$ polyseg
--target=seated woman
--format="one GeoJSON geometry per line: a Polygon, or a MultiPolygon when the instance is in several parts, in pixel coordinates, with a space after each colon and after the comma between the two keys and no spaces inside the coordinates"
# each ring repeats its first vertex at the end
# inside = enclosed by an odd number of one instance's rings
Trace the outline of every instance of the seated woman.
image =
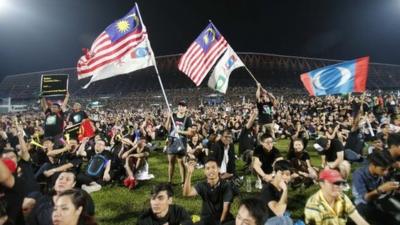
{"type": "Polygon", "coordinates": [[[123,153],[122,158],[125,162],[125,169],[127,176],[124,181],[124,185],[130,189],[134,189],[137,184],[137,180],[148,180],[154,178],[155,175],[149,174],[149,167],[147,162],[147,158],[149,155],[149,149],[146,145],[146,141],[143,139],[137,142],[139,143],[133,145],[131,149],[123,153]]]}
{"type": "Polygon", "coordinates": [[[310,161],[310,157],[307,151],[304,150],[304,147],[302,139],[295,139],[293,142],[293,148],[289,149],[288,156],[287,154],[287,159],[291,162],[292,166],[295,170],[294,175],[294,179],[292,180],[292,184],[296,187],[297,185],[301,185],[303,183],[307,186],[308,186],[312,185],[317,178],[317,173],[316,169],[312,166],[310,161]]]}
{"type": "Polygon", "coordinates": [[[94,217],[89,214],[87,210],[87,206],[88,198],[90,198],[89,194],[81,190],[77,189],[70,189],[63,192],[56,198],[54,208],[52,215],[52,220],[54,225],[68,224],[73,225],[97,225],[94,217]]]}
{"type": "Polygon", "coordinates": [[[202,140],[200,140],[199,134],[195,133],[190,139],[190,140],[187,144],[187,155],[189,159],[196,159],[197,161],[197,168],[201,168],[203,167],[205,162],[205,158],[208,154],[208,153],[202,144],[202,140]]]}

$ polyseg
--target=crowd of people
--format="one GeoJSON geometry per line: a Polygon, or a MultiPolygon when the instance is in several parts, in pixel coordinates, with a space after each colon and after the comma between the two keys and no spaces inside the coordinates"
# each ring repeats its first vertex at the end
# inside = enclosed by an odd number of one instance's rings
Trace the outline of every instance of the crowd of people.
{"type": "Polygon", "coordinates": [[[81,104],[86,101],[77,99],[71,105],[68,92],[63,102],[52,102],[43,97],[41,101],[42,112],[30,112],[2,115],[0,125],[0,224],[38,224],[42,225],[59,224],[97,224],[95,217],[95,205],[90,194],[111,183],[118,183],[133,191],[140,183],[150,179],[157,179],[152,175],[148,160],[154,150],[164,151],[168,161],[168,170],[165,174],[169,182],[154,186],[150,194],[150,207],[137,220],[139,224],[253,224],[290,224],[343,225],[349,218],[356,224],[400,224],[399,192],[400,126],[399,98],[395,95],[379,92],[371,92],[360,95],[332,96],[317,98],[276,91],[272,92],[266,90],[258,83],[251,97],[244,93],[247,99],[226,98],[224,103],[219,105],[209,105],[176,95],[177,109],[172,113],[158,106],[148,107],[152,102],[131,102],[130,98],[112,99],[101,108],[83,110],[81,104]],[[242,199],[236,216],[232,214],[231,206],[234,199],[240,195],[243,179],[236,168],[239,160],[243,161],[247,170],[256,177],[255,188],[260,190],[255,197],[242,199]],[[299,187],[306,188],[319,185],[319,191],[309,197],[304,207],[304,218],[293,221],[288,210],[290,203],[289,192],[299,187]],[[183,207],[173,203],[173,185],[180,185],[184,197],[199,196],[202,200],[199,221],[195,221],[183,207]],[[204,170],[205,179],[192,185],[192,175],[195,169],[204,170]],[[317,165],[310,157],[307,147],[319,153],[321,163],[317,165]],[[277,149],[276,142],[284,139],[288,140],[287,149],[277,149]],[[180,184],[173,184],[176,164],[178,164],[180,184]],[[160,145],[158,140],[164,140],[166,145],[160,145]],[[347,196],[346,191],[351,190],[352,197],[347,196]]]}

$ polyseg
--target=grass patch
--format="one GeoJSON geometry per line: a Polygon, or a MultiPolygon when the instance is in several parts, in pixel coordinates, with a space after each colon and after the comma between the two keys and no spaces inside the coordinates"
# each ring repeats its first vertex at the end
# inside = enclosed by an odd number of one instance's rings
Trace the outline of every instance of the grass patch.
{"type": "MultiPolygon", "coordinates": [[[[96,208],[96,219],[101,224],[119,225],[126,224],[136,224],[137,218],[143,211],[149,207],[149,193],[153,185],[163,182],[167,182],[167,177],[168,163],[166,154],[158,152],[153,152],[149,158],[150,172],[156,177],[153,180],[142,182],[135,190],[131,191],[119,184],[115,184],[105,187],[100,191],[92,194],[96,208]]],[[[296,190],[289,190],[288,209],[291,211],[293,218],[302,218],[304,206],[307,199],[310,195],[318,190],[318,186],[315,185],[307,189],[300,188],[296,190]]],[[[182,197],[182,189],[179,184],[174,187],[174,203],[181,205],[191,214],[200,214],[202,201],[199,197],[189,198],[182,197]]],[[[257,194],[253,184],[252,193],[246,193],[243,186],[243,192],[240,197],[236,197],[231,210],[235,216],[238,208],[239,198],[249,197],[257,194]]],[[[313,143],[309,142],[307,148],[311,158],[312,163],[315,167],[320,165],[320,158],[317,152],[311,148],[313,143]]],[[[285,158],[289,144],[289,140],[281,140],[276,143],[276,146],[285,158]]],[[[203,169],[196,169],[193,175],[192,184],[204,179],[203,169]]],[[[179,169],[176,165],[174,177],[174,183],[180,184],[179,169]]],[[[241,160],[237,160],[237,170],[241,171],[245,165],[241,160]]],[[[253,176],[250,178],[255,182],[255,177],[253,176]]],[[[238,173],[242,176],[243,171],[238,173]]]]}

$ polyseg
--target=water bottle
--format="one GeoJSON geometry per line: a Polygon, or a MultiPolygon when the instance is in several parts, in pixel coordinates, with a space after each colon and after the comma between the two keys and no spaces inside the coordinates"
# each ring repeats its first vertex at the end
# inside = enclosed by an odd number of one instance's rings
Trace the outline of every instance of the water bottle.
{"type": "Polygon", "coordinates": [[[252,177],[248,176],[246,178],[246,192],[250,193],[251,192],[252,192],[251,178],[252,177]]]}

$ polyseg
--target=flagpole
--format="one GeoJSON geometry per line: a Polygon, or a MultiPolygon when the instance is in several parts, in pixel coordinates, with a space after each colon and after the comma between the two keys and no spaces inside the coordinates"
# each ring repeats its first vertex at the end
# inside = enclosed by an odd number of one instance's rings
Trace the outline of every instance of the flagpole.
{"type": "MultiPolygon", "coordinates": [[[[173,126],[174,130],[176,130],[176,126],[175,122],[173,118],[172,111],[169,105],[169,102],[166,95],[164,88],[159,72],[156,62],[154,54],[148,38],[146,38],[147,43],[149,47],[150,53],[151,51],[151,58],[153,62],[155,70],[157,75],[158,81],[159,81],[163,96],[167,106],[168,112],[170,113],[171,119],[173,126]]],[[[142,20],[142,19],[139,8],[136,2],[135,1],[135,5],[137,9],[139,16],[140,21],[143,27],[144,26],[145,26],[142,20]]]]}

